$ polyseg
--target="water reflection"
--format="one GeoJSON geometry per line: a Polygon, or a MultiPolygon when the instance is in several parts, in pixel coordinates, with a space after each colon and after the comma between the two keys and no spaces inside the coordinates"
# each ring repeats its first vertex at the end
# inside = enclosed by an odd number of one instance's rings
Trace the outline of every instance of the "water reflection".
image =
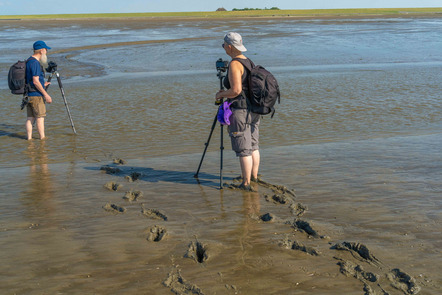
{"type": "Polygon", "coordinates": [[[29,142],[26,152],[29,157],[29,174],[27,178],[22,179],[28,186],[24,193],[23,203],[26,211],[25,216],[33,221],[33,225],[37,226],[37,225],[46,221],[55,212],[53,184],[51,175],[48,164],[48,151],[46,148],[46,142],[45,140],[37,142],[33,140],[29,142]]]}

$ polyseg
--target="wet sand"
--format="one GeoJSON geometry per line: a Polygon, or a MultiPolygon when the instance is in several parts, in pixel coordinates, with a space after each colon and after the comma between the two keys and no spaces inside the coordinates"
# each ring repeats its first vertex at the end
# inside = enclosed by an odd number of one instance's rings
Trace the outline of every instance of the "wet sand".
{"type": "MultiPolygon", "coordinates": [[[[400,64],[409,58],[400,56],[396,64],[352,64],[341,67],[326,59],[318,61],[322,66],[276,70],[285,91],[285,99],[274,118],[263,120],[262,182],[254,184],[255,192],[244,192],[229,188],[239,172],[237,160],[229,149],[225,150],[224,166],[225,189],[219,191],[219,142],[215,134],[198,180],[193,178],[215,109],[209,101],[218,85],[212,63],[220,55],[218,38],[202,39],[209,61],[193,72],[195,46],[183,38],[165,48],[166,38],[161,34],[159,42],[135,41],[87,44],[57,52],[63,77],[68,77],[65,87],[79,134],[72,136],[62,104],[51,106],[48,128],[49,141],[27,143],[22,138],[21,113],[6,115],[1,127],[2,157],[0,186],[4,189],[2,195],[0,288],[8,293],[27,294],[55,293],[198,294],[441,294],[442,279],[439,270],[441,261],[440,146],[440,62],[418,63],[400,64]],[[144,73],[123,58],[114,63],[119,48],[141,58],[159,59],[166,54],[170,73],[160,72],[159,64],[147,59],[150,68],[144,73]],[[193,95],[183,98],[175,94],[182,90],[193,95]],[[107,105],[109,98],[118,98],[118,104],[107,105]],[[323,61],[330,62],[330,68],[322,67],[323,61]],[[210,52],[212,43],[219,50],[210,52]],[[194,113],[201,114],[196,123],[194,113]],[[95,57],[100,63],[90,63],[95,57]]],[[[145,27],[136,20],[108,20],[103,24],[108,31],[125,25],[145,27]]],[[[77,20],[61,21],[38,21],[34,28],[65,25],[69,28],[78,25],[77,20]]],[[[163,23],[150,22],[148,29],[181,25],[182,20],[163,23]]],[[[2,110],[15,108],[2,89],[2,110]]],[[[284,60],[258,54],[261,60],[274,60],[275,64],[291,66],[284,60]]],[[[207,29],[215,26],[209,21],[196,24],[195,28],[207,29]]],[[[103,20],[85,20],[90,27],[102,26],[103,20]]],[[[270,30],[271,38],[282,38],[284,34],[270,30]]],[[[378,62],[380,57],[367,55],[368,60],[378,62]]],[[[307,56],[309,61],[322,55],[307,56]]],[[[330,20],[332,26],[341,22],[330,20]]]]}
{"type": "MultiPolygon", "coordinates": [[[[8,258],[2,255],[2,272],[6,274],[1,281],[3,290],[15,293],[39,294],[43,291],[51,293],[89,293],[103,294],[122,291],[126,294],[258,294],[267,293],[290,294],[439,294],[441,279],[436,261],[440,251],[440,239],[433,240],[434,245],[426,245],[416,239],[425,224],[402,221],[405,225],[392,229],[388,223],[403,219],[401,209],[378,208],[370,204],[377,199],[375,186],[370,187],[372,201],[360,199],[357,204],[339,200],[339,186],[346,185],[345,181],[319,184],[328,170],[323,166],[311,165],[310,159],[327,155],[326,150],[334,152],[343,148],[332,144],[323,151],[314,151],[313,147],[297,148],[296,153],[306,161],[289,161],[288,148],[263,150],[263,156],[268,162],[261,172],[269,177],[253,184],[254,192],[242,192],[229,186],[238,182],[234,177],[237,169],[233,157],[227,155],[225,162],[225,188],[220,191],[217,172],[219,156],[217,152],[209,152],[198,180],[193,177],[200,154],[144,159],[103,158],[100,162],[47,165],[37,157],[29,168],[10,169],[10,178],[20,173],[34,182],[24,181],[18,193],[24,196],[32,189],[31,197],[6,196],[5,208],[10,215],[14,208],[22,207],[26,210],[19,219],[11,216],[9,224],[2,223],[2,253],[10,253],[8,258]],[[269,163],[284,154],[288,165],[280,170],[269,163]],[[367,217],[366,213],[380,215],[382,225],[367,217]],[[322,209],[323,197],[336,199],[322,209]],[[310,186],[315,177],[319,182],[315,191],[310,186]],[[367,219],[372,225],[357,225],[367,219]],[[304,174],[303,169],[310,169],[309,174],[304,174]]],[[[441,229],[435,219],[424,222],[436,232],[441,229]]],[[[385,183],[391,183],[398,176],[383,174],[385,183]]],[[[358,148],[377,143],[353,142],[353,146],[358,148]]],[[[333,169],[341,170],[351,161],[333,165],[333,169]]],[[[419,218],[417,212],[422,209],[408,210],[412,219],[419,218]]],[[[9,181],[7,176],[2,185],[9,181]]]]}

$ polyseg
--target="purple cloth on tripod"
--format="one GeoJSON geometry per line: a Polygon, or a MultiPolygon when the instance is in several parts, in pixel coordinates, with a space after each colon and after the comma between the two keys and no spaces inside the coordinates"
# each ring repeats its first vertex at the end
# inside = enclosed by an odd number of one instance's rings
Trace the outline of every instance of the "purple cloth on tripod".
{"type": "Polygon", "coordinates": [[[230,106],[232,103],[227,102],[229,101],[224,101],[219,107],[219,109],[217,117],[218,121],[223,125],[230,125],[230,121],[229,119],[232,114],[232,112],[230,108],[230,106]]]}

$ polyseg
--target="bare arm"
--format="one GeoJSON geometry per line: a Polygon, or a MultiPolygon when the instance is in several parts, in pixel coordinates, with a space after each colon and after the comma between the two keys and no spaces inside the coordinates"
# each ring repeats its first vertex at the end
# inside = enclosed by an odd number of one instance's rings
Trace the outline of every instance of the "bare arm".
{"type": "MultiPolygon", "coordinates": [[[[46,91],[44,87],[41,84],[39,78],[39,76],[33,76],[33,83],[36,89],[41,93],[42,93],[47,104],[52,102],[52,99],[46,91]]],[[[45,86],[49,84],[47,83],[45,83],[45,86]]]]}

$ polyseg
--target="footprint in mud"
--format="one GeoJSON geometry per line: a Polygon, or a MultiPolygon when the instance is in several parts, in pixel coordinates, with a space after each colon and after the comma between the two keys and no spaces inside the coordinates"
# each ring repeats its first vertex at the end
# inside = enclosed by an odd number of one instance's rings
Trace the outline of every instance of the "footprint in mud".
{"type": "Polygon", "coordinates": [[[124,213],[126,210],[126,208],[113,204],[109,203],[107,203],[107,204],[103,206],[103,210],[104,209],[107,211],[117,213],[124,213]]]}
{"type": "Polygon", "coordinates": [[[343,250],[350,251],[350,252],[355,258],[360,259],[362,258],[364,262],[365,261],[375,265],[378,266],[380,265],[380,261],[376,258],[364,244],[352,242],[341,242],[343,243],[338,243],[331,247],[331,249],[339,250],[343,250]]]}
{"type": "Polygon", "coordinates": [[[113,161],[114,164],[121,165],[125,165],[127,162],[124,160],[120,158],[114,158],[113,161]]]}
{"type": "Polygon", "coordinates": [[[139,179],[143,176],[141,173],[137,172],[133,172],[128,175],[124,178],[130,182],[133,182],[139,179]]]}
{"type": "Polygon", "coordinates": [[[356,278],[360,280],[364,283],[371,282],[377,282],[379,279],[379,275],[369,272],[364,271],[364,270],[361,265],[357,265],[349,261],[348,261],[338,258],[335,257],[335,259],[339,260],[338,264],[340,267],[340,272],[348,277],[352,277],[356,278]]]}
{"type": "Polygon", "coordinates": [[[124,199],[131,202],[136,201],[143,196],[143,193],[140,191],[131,191],[133,190],[126,192],[125,196],[122,198],[124,199]]]}
{"type": "Polygon", "coordinates": [[[387,272],[387,277],[390,281],[392,286],[397,289],[402,291],[406,294],[417,294],[420,290],[421,289],[416,283],[414,278],[399,269],[395,268],[397,269],[392,269],[388,274],[387,272]]]}
{"type": "Polygon", "coordinates": [[[141,205],[142,209],[141,211],[144,216],[145,216],[152,219],[161,219],[165,221],[167,221],[167,216],[162,212],[156,209],[147,208],[147,210],[144,206],[144,204],[141,205]]]}
{"type": "Polygon", "coordinates": [[[281,241],[279,245],[288,249],[296,250],[301,251],[313,256],[319,256],[320,254],[320,252],[312,247],[305,246],[305,245],[296,241],[293,241],[293,243],[290,239],[286,238],[282,242],[281,241]]]}
{"type": "Polygon", "coordinates": [[[199,263],[202,263],[208,260],[209,257],[207,249],[209,247],[197,241],[195,242],[191,242],[187,251],[185,255],[183,256],[186,258],[190,258],[194,260],[199,263]]]}
{"type": "Polygon", "coordinates": [[[188,282],[183,278],[181,274],[179,269],[175,267],[175,268],[171,270],[166,279],[164,280],[163,285],[169,288],[173,293],[178,294],[185,294],[204,295],[204,294],[200,288],[195,285],[188,282]]]}
{"type": "Polygon", "coordinates": [[[122,185],[112,181],[108,182],[103,186],[109,190],[114,191],[116,191],[123,187],[122,185]]]}
{"type": "Polygon", "coordinates": [[[113,167],[106,165],[102,166],[101,166],[100,170],[101,170],[108,174],[117,174],[121,172],[121,170],[120,169],[116,167],[113,167]]]}
{"type": "Polygon", "coordinates": [[[292,214],[298,217],[300,217],[308,210],[307,206],[304,205],[300,203],[296,203],[298,204],[291,204],[289,207],[292,214]]]}
{"type": "Polygon", "coordinates": [[[154,242],[158,242],[165,238],[167,234],[167,230],[166,229],[156,225],[147,229],[147,235],[146,239],[149,241],[154,242]]]}
{"type": "Polygon", "coordinates": [[[311,226],[309,223],[309,222],[299,219],[295,219],[293,223],[288,222],[295,228],[295,229],[301,231],[299,232],[304,232],[310,236],[317,238],[322,238],[311,226]]]}
{"type": "Polygon", "coordinates": [[[293,200],[285,195],[283,195],[276,194],[272,196],[266,195],[264,196],[266,200],[266,201],[275,203],[276,204],[289,204],[293,200]]]}
{"type": "Polygon", "coordinates": [[[282,185],[276,185],[266,182],[259,178],[256,181],[257,184],[270,189],[276,194],[289,195],[293,198],[295,198],[296,197],[294,192],[286,187],[282,185]]]}

